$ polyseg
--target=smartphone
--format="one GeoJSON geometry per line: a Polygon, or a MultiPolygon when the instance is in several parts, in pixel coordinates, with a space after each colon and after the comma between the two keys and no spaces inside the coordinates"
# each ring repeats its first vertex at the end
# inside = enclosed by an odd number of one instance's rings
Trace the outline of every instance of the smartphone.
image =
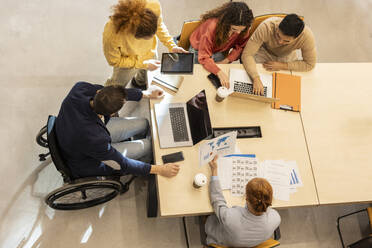
{"type": "Polygon", "coordinates": [[[219,77],[212,73],[207,76],[208,78],[216,88],[217,89],[222,86],[219,77]]]}
{"type": "Polygon", "coordinates": [[[168,163],[172,163],[180,161],[183,161],[184,159],[184,157],[182,151],[178,152],[165,155],[162,156],[162,159],[164,164],[168,163]]]}

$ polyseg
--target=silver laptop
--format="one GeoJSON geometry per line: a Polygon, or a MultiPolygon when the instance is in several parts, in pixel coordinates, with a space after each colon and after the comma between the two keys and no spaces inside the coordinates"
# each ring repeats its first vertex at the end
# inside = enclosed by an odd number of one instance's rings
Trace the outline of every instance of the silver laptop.
{"type": "MultiPolygon", "coordinates": [[[[253,83],[244,69],[239,69],[231,68],[230,71],[230,76],[229,80],[233,87],[232,91],[236,92],[248,94],[253,94],[253,83]]],[[[263,96],[271,98],[272,96],[272,75],[270,74],[260,74],[260,76],[264,89],[264,94],[263,96]]]]}
{"type": "Polygon", "coordinates": [[[211,137],[213,132],[212,131],[205,91],[204,89],[186,103],[172,103],[168,104],[160,103],[154,105],[159,138],[161,148],[165,148],[187,146],[191,146],[196,144],[207,137],[211,137]]]}

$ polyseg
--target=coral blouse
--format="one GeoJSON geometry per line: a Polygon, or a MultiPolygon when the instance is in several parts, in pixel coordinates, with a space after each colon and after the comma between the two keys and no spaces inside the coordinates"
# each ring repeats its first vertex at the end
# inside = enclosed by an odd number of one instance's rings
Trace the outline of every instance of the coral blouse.
{"type": "Polygon", "coordinates": [[[216,65],[214,61],[211,57],[213,53],[228,51],[232,48],[232,50],[227,57],[230,62],[237,60],[240,56],[244,47],[248,40],[249,30],[244,37],[239,37],[239,34],[235,33],[229,37],[228,41],[216,48],[214,44],[216,30],[218,19],[216,18],[210,18],[201,24],[191,35],[189,39],[192,47],[198,51],[198,60],[200,64],[202,64],[205,69],[210,72],[216,74],[220,71],[220,68],[216,65]]]}

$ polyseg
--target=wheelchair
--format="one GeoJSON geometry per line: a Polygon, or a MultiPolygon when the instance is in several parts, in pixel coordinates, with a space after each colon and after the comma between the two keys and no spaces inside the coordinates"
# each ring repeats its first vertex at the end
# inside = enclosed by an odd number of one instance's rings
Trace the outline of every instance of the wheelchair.
{"type": "Polygon", "coordinates": [[[45,199],[45,203],[53,209],[62,210],[74,210],[92,207],[109,201],[118,195],[127,192],[131,183],[136,178],[133,176],[124,184],[120,181],[121,171],[115,171],[115,174],[111,176],[100,176],[81,178],[77,178],[73,177],[71,172],[61,154],[57,139],[55,128],[56,116],[49,116],[48,118],[47,125],[40,130],[36,137],[36,142],[41,146],[49,149],[49,152],[44,154],[39,154],[39,161],[45,161],[46,157],[50,155],[53,163],[58,171],[62,176],[64,184],[63,186],[49,193],[45,199]]]}

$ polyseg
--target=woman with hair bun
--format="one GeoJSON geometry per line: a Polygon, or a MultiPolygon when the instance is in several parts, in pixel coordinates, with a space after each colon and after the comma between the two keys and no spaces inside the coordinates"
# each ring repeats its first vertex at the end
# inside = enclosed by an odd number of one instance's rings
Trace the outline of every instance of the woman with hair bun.
{"type": "Polygon", "coordinates": [[[250,27],[254,19],[252,11],[245,2],[228,2],[221,6],[207,12],[201,16],[201,25],[190,35],[190,42],[191,46],[189,51],[195,53],[196,63],[199,62],[208,71],[218,76],[223,86],[229,87],[229,81],[227,75],[215,64],[225,64],[230,63],[240,58],[242,51],[248,40],[250,27]]]}
{"type": "Polygon", "coordinates": [[[113,74],[111,78],[107,80],[105,86],[118,84],[124,86],[132,80],[132,85],[138,88],[146,89],[147,79],[147,70],[156,70],[160,65],[160,61],[154,59],[157,47],[157,38],[172,52],[186,52],[184,49],[177,46],[172,39],[162,19],[161,7],[158,0],[122,0],[113,6],[113,14],[105,26],[103,34],[103,48],[104,54],[109,65],[113,66],[113,74]]]}
{"type": "Polygon", "coordinates": [[[257,245],[270,238],[273,233],[280,223],[281,219],[277,211],[271,208],[273,196],[273,191],[269,182],[263,178],[255,178],[249,181],[246,187],[246,207],[235,206],[231,208],[228,207],[222,193],[217,173],[217,156],[209,163],[212,173],[210,184],[210,198],[215,214],[208,217],[205,226],[205,231],[207,235],[207,244],[216,244],[235,247],[252,247],[257,245]]]}

